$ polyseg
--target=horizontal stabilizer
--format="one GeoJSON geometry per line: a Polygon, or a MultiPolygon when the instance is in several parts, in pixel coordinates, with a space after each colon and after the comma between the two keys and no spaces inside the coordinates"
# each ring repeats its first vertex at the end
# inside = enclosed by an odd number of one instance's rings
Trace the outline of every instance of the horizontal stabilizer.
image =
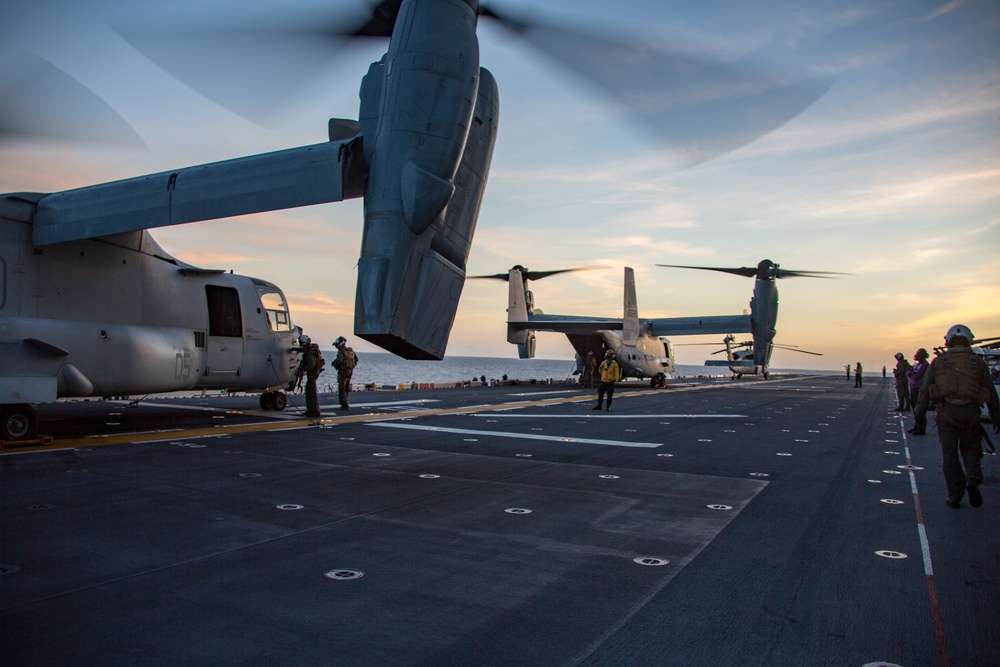
{"type": "Polygon", "coordinates": [[[714,334],[751,333],[751,317],[747,315],[738,315],[734,316],[679,317],[675,318],[658,318],[650,320],[652,336],[666,336],[714,334]]]}
{"type": "Polygon", "coordinates": [[[508,321],[508,330],[526,330],[555,332],[571,334],[592,334],[598,331],[622,330],[623,324],[621,319],[601,319],[543,314],[537,314],[524,321],[508,321]]]}
{"type": "Polygon", "coordinates": [[[32,242],[38,246],[180,224],[338,201],[363,196],[364,168],[361,152],[361,138],[340,142],[330,142],[191,167],[55,193],[44,197],[38,202],[32,242]]]}

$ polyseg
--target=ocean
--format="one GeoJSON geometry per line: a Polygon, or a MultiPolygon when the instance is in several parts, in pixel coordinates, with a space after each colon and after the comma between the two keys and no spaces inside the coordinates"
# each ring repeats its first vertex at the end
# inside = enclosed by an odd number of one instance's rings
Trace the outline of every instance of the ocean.
{"type": "MultiPolygon", "coordinates": [[[[375,384],[379,386],[391,386],[433,383],[437,385],[471,382],[485,376],[487,381],[499,381],[506,375],[509,380],[564,383],[568,378],[574,378],[575,362],[571,359],[561,360],[449,356],[440,361],[408,361],[388,353],[358,352],[359,363],[354,372],[352,380],[355,385],[375,384]]],[[[723,367],[709,367],[693,365],[677,365],[675,377],[729,377],[729,370],[723,367]]],[[[331,367],[336,350],[323,350],[328,365],[317,382],[321,391],[329,385],[335,390],[336,384],[336,371],[331,367]]],[[[825,371],[799,371],[805,373],[828,373],[825,371]]],[[[787,372],[775,369],[774,373],[787,372]]]]}

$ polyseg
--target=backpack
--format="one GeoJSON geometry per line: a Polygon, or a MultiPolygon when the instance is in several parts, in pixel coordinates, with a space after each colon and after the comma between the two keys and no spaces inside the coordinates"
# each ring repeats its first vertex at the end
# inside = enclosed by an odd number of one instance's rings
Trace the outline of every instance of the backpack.
{"type": "Polygon", "coordinates": [[[355,368],[358,362],[358,358],[352,348],[344,347],[340,359],[335,361],[338,370],[350,372],[355,368]]]}
{"type": "Polygon", "coordinates": [[[940,355],[934,363],[933,383],[928,389],[931,400],[938,401],[948,399],[964,399],[981,403],[985,402],[987,394],[980,381],[980,374],[976,363],[980,361],[972,352],[961,352],[949,351],[940,355]]]}

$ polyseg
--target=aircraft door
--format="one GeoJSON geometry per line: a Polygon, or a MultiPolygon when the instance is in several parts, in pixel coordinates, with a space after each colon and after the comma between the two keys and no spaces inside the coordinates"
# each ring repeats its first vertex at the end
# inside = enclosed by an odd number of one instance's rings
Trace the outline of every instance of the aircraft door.
{"type": "Polygon", "coordinates": [[[210,377],[224,375],[239,376],[242,370],[244,347],[242,315],[238,291],[234,288],[206,284],[206,291],[209,319],[209,332],[207,344],[207,361],[205,375],[210,377]]]}

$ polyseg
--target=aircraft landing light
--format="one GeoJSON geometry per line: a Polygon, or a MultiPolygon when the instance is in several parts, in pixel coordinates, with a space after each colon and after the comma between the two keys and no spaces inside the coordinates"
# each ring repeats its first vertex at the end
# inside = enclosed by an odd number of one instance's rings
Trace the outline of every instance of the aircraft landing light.
{"type": "Polygon", "coordinates": [[[510,433],[495,431],[479,431],[473,430],[426,426],[411,424],[380,422],[378,423],[371,423],[367,425],[383,427],[473,435],[489,437],[544,440],[548,441],[603,445],[626,447],[653,448],[660,447],[663,443],[628,442],[622,441],[542,435],[536,434],[510,433]]]}

